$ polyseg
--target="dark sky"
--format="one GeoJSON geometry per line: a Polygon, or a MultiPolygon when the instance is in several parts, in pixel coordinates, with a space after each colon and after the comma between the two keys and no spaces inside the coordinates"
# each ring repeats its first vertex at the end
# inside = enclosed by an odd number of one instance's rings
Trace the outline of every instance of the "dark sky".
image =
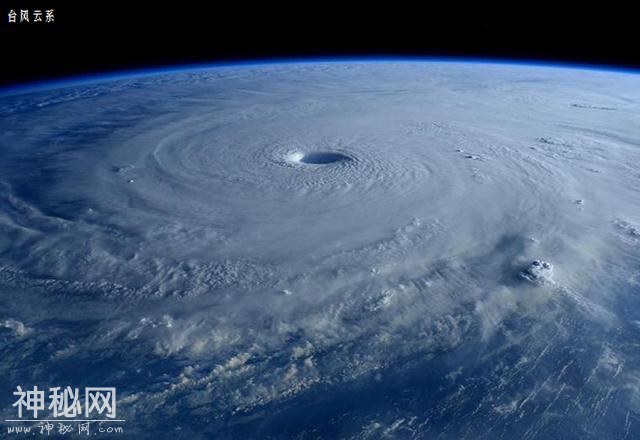
{"type": "Polygon", "coordinates": [[[0,85],[75,75],[188,63],[277,58],[392,55],[431,56],[462,56],[606,64],[624,67],[640,67],[640,46],[638,42],[636,15],[630,10],[605,8],[572,10],[531,6],[517,9],[481,8],[468,9],[463,3],[434,8],[427,2],[410,5],[397,2],[363,4],[359,7],[320,2],[300,2],[296,5],[279,6],[268,2],[221,7],[218,3],[180,1],[147,3],[134,0],[127,2],[91,0],[76,2],[57,0],[1,0],[0,40],[1,58],[0,85]],[[10,9],[46,9],[55,8],[55,24],[9,24],[6,17],[10,9]]]}

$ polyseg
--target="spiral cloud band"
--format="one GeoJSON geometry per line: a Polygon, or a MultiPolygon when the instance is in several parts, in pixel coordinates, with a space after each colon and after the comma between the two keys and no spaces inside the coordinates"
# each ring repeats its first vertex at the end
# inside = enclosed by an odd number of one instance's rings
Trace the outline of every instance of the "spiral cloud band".
{"type": "Polygon", "coordinates": [[[157,431],[155,438],[517,438],[631,438],[640,435],[640,287],[640,75],[537,66],[389,61],[361,63],[311,63],[224,67],[120,78],[0,97],[0,336],[2,344],[0,411],[11,419],[11,391],[17,384],[73,382],[79,380],[116,385],[128,433],[157,431]]]}

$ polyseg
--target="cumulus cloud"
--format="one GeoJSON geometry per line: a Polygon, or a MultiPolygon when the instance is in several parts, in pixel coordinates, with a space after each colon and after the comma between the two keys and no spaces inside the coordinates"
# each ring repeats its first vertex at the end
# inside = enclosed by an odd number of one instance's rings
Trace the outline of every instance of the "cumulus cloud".
{"type": "MultiPolygon", "coordinates": [[[[298,421],[315,425],[323,413],[346,438],[377,438],[414,434],[476,437],[478,431],[557,436],[556,426],[585,426],[578,434],[600,435],[614,424],[631,433],[636,427],[628,414],[637,408],[637,398],[611,392],[616,386],[632,393],[637,387],[636,332],[639,200],[634,163],[640,162],[636,136],[630,129],[639,114],[638,77],[529,67],[425,63],[268,66],[208,70],[49,90],[38,94],[2,98],[3,160],[0,165],[0,298],[7,317],[0,324],[7,332],[0,371],[21,382],[75,381],[68,365],[91,369],[92,379],[118,384],[124,413],[147,427],[188,417],[195,425],[179,429],[209,433],[260,426],[279,426],[279,414],[311,407],[298,421]]],[[[303,437],[309,426],[287,425],[303,437]]]]}

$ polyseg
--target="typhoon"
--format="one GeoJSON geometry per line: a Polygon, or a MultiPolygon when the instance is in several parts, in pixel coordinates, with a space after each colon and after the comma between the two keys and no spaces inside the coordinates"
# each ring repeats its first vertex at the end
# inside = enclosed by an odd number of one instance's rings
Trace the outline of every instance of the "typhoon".
{"type": "Polygon", "coordinates": [[[16,419],[15,387],[108,386],[117,388],[118,418],[124,419],[125,438],[182,439],[631,439],[640,437],[640,74],[546,66],[456,62],[324,62],[223,66],[90,79],[0,93],[0,419],[16,419]]]}

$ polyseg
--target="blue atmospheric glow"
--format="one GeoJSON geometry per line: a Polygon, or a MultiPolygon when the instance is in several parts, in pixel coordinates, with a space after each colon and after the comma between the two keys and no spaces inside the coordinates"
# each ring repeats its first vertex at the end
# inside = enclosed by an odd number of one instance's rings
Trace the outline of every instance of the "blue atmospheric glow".
{"type": "Polygon", "coordinates": [[[64,78],[36,81],[0,87],[0,95],[7,95],[22,94],[72,86],[78,86],[120,80],[175,73],[199,71],[221,68],[230,68],[293,64],[376,63],[398,62],[413,63],[419,62],[426,63],[445,63],[486,64],[518,66],[535,66],[549,68],[563,68],[637,75],[640,74],[640,69],[628,68],[607,64],[600,64],[513,59],[505,58],[453,57],[407,56],[380,56],[370,57],[347,56],[343,57],[318,57],[251,59],[241,61],[198,63],[174,65],[157,66],[149,68],[116,71],[107,73],[90,73],[82,75],[75,75],[64,78]]]}

